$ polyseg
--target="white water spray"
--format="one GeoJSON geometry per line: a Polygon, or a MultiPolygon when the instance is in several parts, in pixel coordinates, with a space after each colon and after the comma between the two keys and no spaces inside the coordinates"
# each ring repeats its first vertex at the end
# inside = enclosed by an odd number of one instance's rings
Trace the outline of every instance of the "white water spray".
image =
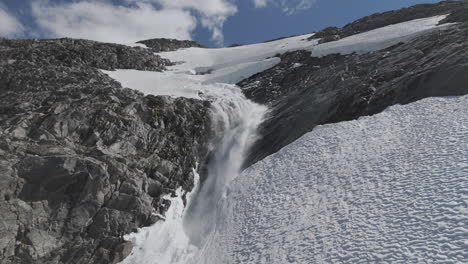
{"type": "Polygon", "coordinates": [[[183,205],[181,189],[177,190],[177,197],[173,198],[166,197],[171,200],[171,206],[166,214],[166,220],[157,223],[153,226],[141,229],[138,233],[128,235],[126,239],[132,241],[134,248],[130,256],[121,263],[128,264],[193,264],[201,262],[205,245],[212,243],[211,238],[217,227],[224,204],[224,199],[229,183],[240,174],[246,153],[257,137],[257,129],[266,111],[266,107],[253,103],[244,96],[239,88],[233,85],[216,84],[207,86],[206,93],[201,97],[212,102],[212,116],[214,132],[223,136],[213,143],[212,155],[207,168],[207,176],[203,183],[197,185],[198,175],[195,189],[187,197],[188,203],[185,209],[183,205]]]}

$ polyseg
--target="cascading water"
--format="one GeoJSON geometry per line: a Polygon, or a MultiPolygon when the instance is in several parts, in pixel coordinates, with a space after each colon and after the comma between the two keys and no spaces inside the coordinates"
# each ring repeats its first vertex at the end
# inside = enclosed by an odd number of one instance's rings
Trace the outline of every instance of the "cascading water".
{"type": "MultiPolygon", "coordinates": [[[[245,98],[240,89],[233,85],[216,84],[207,86],[202,97],[212,102],[213,129],[215,133],[223,135],[213,143],[212,155],[207,168],[207,176],[203,184],[197,184],[191,195],[187,195],[188,204],[185,209],[182,200],[182,189],[177,190],[177,198],[165,197],[171,200],[171,206],[166,215],[165,221],[161,221],[150,227],[144,228],[138,232],[127,236],[126,239],[131,240],[134,246],[132,253],[121,263],[128,264],[175,264],[200,263],[203,256],[203,248],[210,242],[211,236],[216,229],[218,221],[222,215],[224,198],[230,182],[237,177],[241,170],[244,160],[245,154],[256,138],[257,127],[261,123],[267,108],[254,103],[245,98]]],[[[196,178],[198,182],[198,174],[196,178]]]]}

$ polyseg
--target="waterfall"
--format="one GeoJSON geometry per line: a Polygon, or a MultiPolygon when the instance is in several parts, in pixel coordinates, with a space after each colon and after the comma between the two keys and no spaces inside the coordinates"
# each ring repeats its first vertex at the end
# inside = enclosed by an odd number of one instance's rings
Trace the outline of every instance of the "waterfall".
{"type": "Polygon", "coordinates": [[[137,233],[129,235],[125,238],[133,242],[134,248],[130,256],[121,263],[128,264],[138,263],[143,264],[192,264],[199,263],[202,255],[204,246],[210,241],[211,236],[216,229],[222,213],[224,200],[229,183],[239,175],[246,155],[249,148],[257,138],[257,129],[266,112],[266,107],[257,104],[247,99],[237,86],[224,84],[210,84],[204,91],[203,98],[212,102],[211,112],[214,132],[219,135],[212,143],[211,157],[207,165],[207,174],[205,179],[201,184],[196,174],[196,187],[187,197],[188,204],[185,208],[182,201],[182,189],[177,190],[177,197],[173,198],[169,196],[165,198],[171,200],[171,206],[166,214],[165,221],[161,221],[150,227],[143,228],[137,233]]]}

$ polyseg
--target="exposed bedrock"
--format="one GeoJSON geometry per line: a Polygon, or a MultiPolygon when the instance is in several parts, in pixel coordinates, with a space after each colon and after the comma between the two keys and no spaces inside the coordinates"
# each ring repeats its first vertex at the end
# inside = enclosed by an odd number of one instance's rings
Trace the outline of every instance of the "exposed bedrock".
{"type": "Polygon", "coordinates": [[[172,193],[180,187],[190,191],[193,186],[193,168],[206,157],[210,129],[209,103],[193,99],[146,96],[136,91],[122,88],[120,84],[97,69],[124,68],[161,71],[169,62],[145,49],[80,40],[63,39],[42,41],[24,40],[0,40],[0,220],[0,263],[116,263],[131,252],[132,245],[122,239],[122,235],[130,233],[141,227],[150,225],[159,219],[158,214],[164,214],[169,205],[161,196],[172,193]]]}
{"type": "Polygon", "coordinates": [[[183,48],[197,47],[200,48],[206,48],[206,47],[194,41],[186,40],[167,39],[165,38],[154,38],[156,39],[151,39],[140,41],[138,43],[146,45],[148,48],[155,52],[161,52],[174,51],[183,48]]]}
{"type": "MultiPolygon", "coordinates": [[[[429,96],[452,96],[468,94],[468,24],[465,16],[459,15],[459,24],[445,30],[426,34],[406,43],[402,43],[377,52],[361,55],[357,54],[345,55],[333,54],[319,58],[311,56],[310,52],[302,51],[291,52],[281,55],[281,63],[266,71],[255,75],[239,83],[247,97],[257,102],[270,105],[271,111],[268,118],[261,127],[262,137],[252,149],[247,166],[277,151],[311,130],[318,125],[355,119],[361,116],[375,114],[394,104],[406,104],[429,96]]],[[[459,13],[455,9],[454,16],[459,13]]]]}

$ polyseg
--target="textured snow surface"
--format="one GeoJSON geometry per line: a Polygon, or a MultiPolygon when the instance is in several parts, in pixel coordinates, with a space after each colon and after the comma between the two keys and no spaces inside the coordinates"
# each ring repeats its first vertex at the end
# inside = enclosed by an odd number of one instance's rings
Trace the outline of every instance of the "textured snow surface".
{"type": "Polygon", "coordinates": [[[205,255],[198,263],[426,263],[468,263],[468,96],[456,98],[430,98],[408,105],[391,107],[383,113],[353,121],[321,126],[281,150],[249,168],[231,184],[211,242],[204,249],[205,255]]]}

